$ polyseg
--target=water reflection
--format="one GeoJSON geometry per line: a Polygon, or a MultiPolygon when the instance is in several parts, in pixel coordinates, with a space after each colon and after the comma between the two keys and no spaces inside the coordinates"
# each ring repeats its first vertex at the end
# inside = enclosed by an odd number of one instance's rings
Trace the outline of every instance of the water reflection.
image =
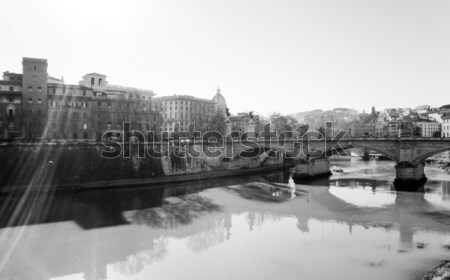
{"type": "MultiPolygon", "coordinates": [[[[434,261],[449,255],[450,251],[443,246],[450,243],[449,182],[428,182],[423,192],[413,193],[393,192],[389,181],[366,178],[333,177],[296,185],[293,190],[288,171],[227,180],[211,180],[187,186],[177,186],[147,190],[139,189],[117,191],[60,195],[48,202],[47,213],[27,213],[27,223],[22,219],[10,220],[2,216],[0,226],[0,248],[2,255],[0,271],[0,279],[118,279],[139,278],[176,279],[185,278],[208,279],[218,276],[225,279],[299,279],[324,279],[328,278],[347,279],[407,279],[434,261]]],[[[21,205],[11,197],[2,199],[2,204],[21,205]]],[[[381,166],[372,170],[384,170],[381,166]]]]}

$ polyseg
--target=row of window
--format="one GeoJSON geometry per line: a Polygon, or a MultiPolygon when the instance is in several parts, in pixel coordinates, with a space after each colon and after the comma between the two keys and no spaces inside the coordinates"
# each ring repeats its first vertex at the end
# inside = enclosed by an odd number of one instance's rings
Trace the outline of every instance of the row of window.
{"type": "Polygon", "coordinates": [[[0,100],[1,103],[14,103],[19,104],[21,103],[21,99],[17,99],[11,96],[7,98],[5,97],[4,97],[1,99],[0,100]]]}
{"type": "Polygon", "coordinates": [[[36,102],[37,103],[33,103],[33,99],[31,98],[28,99],[28,104],[42,104],[42,102],[41,98],[38,98],[36,102]]]}
{"type": "Polygon", "coordinates": [[[53,107],[65,107],[82,108],[88,108],[88,102],[69,101],[51,101],[50,104],[53,107]]]}
{"type": "Polygon", "coordinates": [[[191,119],[191,114],[181,112],[181,113],[177,114],[179,113],[170,113],[164,114],[164,119],[179,119],[177,118],[186,119],[184,118],[188,119],[191,119]]]}
{"type": "MultiPolygon", "coordinates": [[[[35,113],[36,115],[41,116],[43,115],[42,111],[40,110],[36,110],[35,113]]],[[[29,109],[31,110],[28,110],[28,115],[33,115],[33,110],[29,109]]]]}
{"type": "MultiPolygon", "coordinates": [[[[30,93],[34,93],[32,92],[34,91],[32,86],[29,86],[28,88],[28,92],[30,93]]],[[[42,87],[37,87],[37,93],[42,93],[42,87]]]]}
{"type": "MultiPolygon", "coordinates": [[[[9,88],[6,86],[5,92],[6,91],[10,90],[8,91],[12,92],[16,91],[14,90],[14,86],[9,86],[9,88]]],[[[22,91],[21,87],[19,86],[17,91],[20,91],[18,92],[22,91]]],[[[2,90],[2,87],[0,87],[0,90],[2,90]]]]}
{"type": "Polygon", "coordinates": [[[165,105],[180,104],[191,105],[191,104],[195,106],[205,106],[210,105],[210,106],[213,104],[207,104],[199,102],[189,101],[179,101],[181,102],[175,101],[161,101],[159,102],[165,105]]]}
{"type": "MultiPolygon", "coordinates": [[[[102,97],[107,98],[108,96],[105,92],[101,92],[103,93],[93,91],[92,94],[95,97],[102,97]],[[100,95],[97,94],[100,93],[100,95]]],[[[56,88],[48,88],[47,92],[50,93],[51,90],[52,94],[56,94],[56,88]]],[[[71,95],[75,95],[76,93],[76,89],[70,89],[69,87],[69,94],[71,95]]],[[[87,91],[85,90],[82,91],[82,96],[87,96],[87,91]]],[[[62,88],[62,94],[66,94],[67,88],[62,88]]],[[[133,95],[132,94],[128,94],[128,99],[133,99],[133,95]]],[[[146,100],[146,96],[142,96],[142,100],[146,100]]],[[[137,99],[139,99],[139,96],[136,96],[137,99]]],[[[150,100],[150,97],[147,99],[150,100]]]]}

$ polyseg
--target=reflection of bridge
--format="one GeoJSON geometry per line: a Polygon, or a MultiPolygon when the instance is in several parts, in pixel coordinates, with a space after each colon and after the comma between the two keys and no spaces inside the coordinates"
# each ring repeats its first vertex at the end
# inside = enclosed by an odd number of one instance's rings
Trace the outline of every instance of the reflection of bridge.
{"type": "MultiPolygon", "coordinates": [[[[241,157],[250,150],[257,148],[261,150],[281,151],[284,157],[289,157],[297,159],[301,158],[305,158],[308,154],[314,157],[323,157],[333,152],[341,153],[345,150],[351,148],[359,148],[366,151],[371,150],[376,151],[388,157],[397,162],[396,169],[396,179],[394,183],[397,187],[409,189],[414,188],[424,183],[426,180],[424,173],[424,160],[433,155],[450,150],[450,138],[399,138],[395,139],[383,138],[346,138],[339,140],[332,139],[332,138],[319,140],[310,138],[301,140],[292,139],[264,141],[259,139],[245,142],[228,142],[223,146],[226,147],[225,156],[236,158],[241,157]]],[[[273,157],[280,156],[276,152],[273,157]]],[[[264,155],[261,160],[269,155],[264,155]]]]}

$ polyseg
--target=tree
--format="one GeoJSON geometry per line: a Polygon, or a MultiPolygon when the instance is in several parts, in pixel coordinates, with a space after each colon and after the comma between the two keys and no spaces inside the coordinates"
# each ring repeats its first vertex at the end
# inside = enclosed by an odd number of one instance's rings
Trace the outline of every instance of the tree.
{"type": "Polygon", "coordinates": [[[299,136],[303,136],[309,129],[309,125],[307,124],[301,124],[297,130],[297,132],[299,136]]]}
{"type": "Polygon", "coordinates": [[[195,107],[192,112],[191,117],[191,122],[195,124],[195,130],[204,133],[208,131],[217,131],[223,135],[225,132],[225,119],[223,115],[220,111],[209,110],[206,106],[195,107]]]}
{"type": "Polygon", "coordinates": [[[285,132],[297,132],[298,129],[300,125],[296,119],[290,116],[285,116],[278,113],[277,113],[270,115],[270,121],[278,135],[285,132]]]}

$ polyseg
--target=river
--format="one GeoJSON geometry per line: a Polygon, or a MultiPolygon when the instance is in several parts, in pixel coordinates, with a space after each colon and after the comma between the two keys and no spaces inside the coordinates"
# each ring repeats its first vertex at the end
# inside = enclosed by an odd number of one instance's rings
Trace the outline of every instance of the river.
{"type": "Polygon", "coordinates": [[[213,179],[199,183],[147,189],[133,189],[72,194],[52,194],[1,199],[0,238],[0,279],[253,279],[419,279],[424,271],[437,265],[441,259],[450,259],[450,176],[438,168],[426,167],[427,182],[422,193],[397,193],[391,187],[395,174],[394,163],[389,161],[367,161],[353,160],[336,162],[330,164],[344,169],[343,173],[334,174],[329,178],[298,182],[293,191],[285,187],[291,183],[288,172],[278,172],[256,176],[219,180],[213,179]]]}

